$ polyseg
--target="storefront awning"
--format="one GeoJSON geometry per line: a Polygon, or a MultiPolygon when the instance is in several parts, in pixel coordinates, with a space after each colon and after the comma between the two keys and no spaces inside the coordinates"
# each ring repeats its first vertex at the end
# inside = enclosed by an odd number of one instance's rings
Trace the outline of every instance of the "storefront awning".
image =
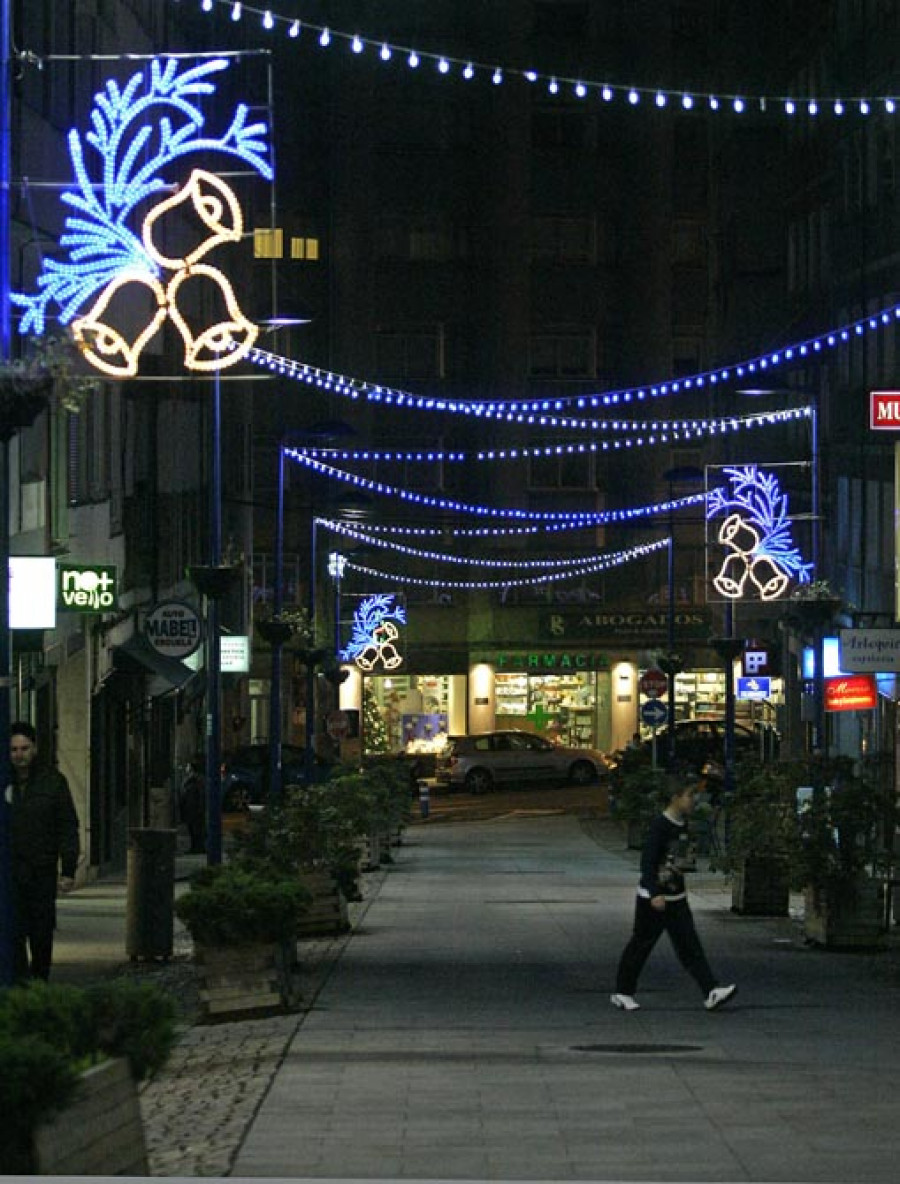
{"type": "Polygon", "coordinates": [[[115,669],[125,674],[150,676],[147,692],[150,697],[159,697],[183,689],[194,676],[194,672],[181,662],[158,653],[141,635],[134,635],[113,648],[113,664],[115,669]]]}

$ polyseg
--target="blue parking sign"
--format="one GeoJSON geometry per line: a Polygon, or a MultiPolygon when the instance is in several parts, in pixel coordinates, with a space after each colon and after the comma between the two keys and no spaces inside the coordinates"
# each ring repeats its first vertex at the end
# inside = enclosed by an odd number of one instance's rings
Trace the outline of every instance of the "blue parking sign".
{"type": "Polygon", "coordinates": [[[752,677],[738,677],[737,682],[737,698],[745,700],[767,700],[771,693],[771,678],[767,677],[754,676],[752,677]]]}

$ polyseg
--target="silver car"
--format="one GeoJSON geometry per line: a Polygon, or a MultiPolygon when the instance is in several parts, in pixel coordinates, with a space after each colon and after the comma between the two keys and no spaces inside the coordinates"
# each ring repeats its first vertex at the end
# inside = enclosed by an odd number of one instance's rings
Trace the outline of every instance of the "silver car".
{"type": "Polygon", "coordinates": [[[465,736],[449,736],[445,747],[437,754],[435,774],[437,783],[453,789],[464,789],[472,793],[485,793],[498,784],[548,780],[565,781],[577,785],[588,785],[609,772],[609,762],[603,753],[596,749],[563,747],[532,733],[515,730],[504,730],[465,736]]]}

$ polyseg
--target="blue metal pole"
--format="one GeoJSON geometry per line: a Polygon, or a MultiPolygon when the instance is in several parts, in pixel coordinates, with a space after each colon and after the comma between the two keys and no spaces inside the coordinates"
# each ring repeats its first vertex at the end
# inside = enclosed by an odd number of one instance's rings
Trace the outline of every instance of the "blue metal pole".
{"type": "MultiPolygon", "coordinates": [[[[206,716],[207,723],[206,766],[207,806],[207,861],[209,865],[222,864],[222,808],[220,719],[221,715],[221,658],[219,602],[216,596],[206,596],[207,636],[207,693],[206,716]]],[[[212,451],[210,473],[210,566],[214,569],[220,567],[222,546],[221,507],[221,399],[220,377],[217,370],[214,379],[212,421],[212,451]]]]}
{"type": "MultiPolygon", "coordinates": [[[[0,615],[0,986],[10,986],[14,979],[14,927],[11,874],[9,786],[11,782],[8,735],[11,692],[11,642],[8,624],[9,604],[9,464],[8,440],[4,438],[0,443],[0,615]]],[[[11,266],[10,188],[11,174],[10,0],[0,0],[0,140],[0,355],[4,361],[11,357],[11,316],[10,312],[11,266]]]]}
{"type": "MultiPolygon", "coordinates": [[[[282,793],[282,697],[281,693],[282,673],[282,641],[274,635],[271,643],[272,653],[270,699],[269,741],[269,795],[273,801],[279,801],[282,793]]],[[[279,622],[283,609],[284,523],[284,441],[279,440],[278,451],[277,494],[273,599],[273,617],[279,622]]]]}
{"type": "MultiPolygon", "coordinates": [[[[305,763],[305,779],[307,785],[312,785],[315,772],[315,691],[316,677],[314,665],[310,660],[306,669],[305,763]]],[[[310,631],[310,649],[315,649],[316,643],[316,556],[317,530],[315,513],[311,511],[310,565],[308,576],[308,612],[310,631]]]]}

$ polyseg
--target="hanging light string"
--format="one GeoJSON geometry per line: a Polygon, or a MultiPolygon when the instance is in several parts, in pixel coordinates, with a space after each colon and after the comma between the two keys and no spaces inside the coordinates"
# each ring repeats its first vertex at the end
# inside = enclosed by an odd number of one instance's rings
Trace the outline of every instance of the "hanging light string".
{"type": "Polygon", "coordinates": [[[494,62],[487,62],[419,48],[282,15],[271,8],[262,8],[235,0],[199,0],[202,11],[209,13],[216,7],[229,9],[232,21],[240,22],[245,16],[260,24],[266,32],[313,44],[323,50],[348,51],[351,58],[376,57],[384,64],[402,64],[414,73],[429,70],[446,79],[484,80],[499,88],[510,78],[545,91],[550,95],[597,101],[608,107],[617,105],[632,109],[703,111],[741,116],[753,113],[782,115],[790,119],[805,115],[811,119],[856,115],[865,118],[878,112],[893,116],[897,108],[897,97],[878,93],[839,96],[783,94],[757,95],[730,92],[615,84],[608,79],[570,76],[494,62]]]}
{"type": "Polygon", "coordinates": [[[579,411],[614,406],[707,390],[766,376],[776,368],[804,365],[872,332],[900,323],[900,304],[889,308],[821,334],[728,366],[656,384],[646,384],[595,393],[529,400],[490,401],[467,401],[417,394],[389,386],[351,377],[290,359],[255,347],[248,354],[249,361],[285,377],[356,400],[422,410],[435,410],[503,421],[597,430],[591,420],[554,419],[552,412],[562,412],[571,407],[579,411]]]}
{"type": "Polygon", "coordinates": [[[488,507],[414,492],[381,482],[377,482],[337,468],[310,455],[305,449],[284,449],[284,455],[322,476],[344,482],[378,495],[398,498],[413,504],[458,513],[472,514],[482,517],[514,519],[535,522],[539,521],[570,522],[585,525],[624,522],[670,512],[706,501],[707,493],[702,493],[647,506],[608,511],[579,512],[559,511],[529,511],[520,509],[488,507]]]}
{"type": "Polygon", "coordinates": [[[812,410],[809,406],[720,419],[645,422],[635,421],[603,421],[596,430],[623,433],[645,432],[649,434],[613,441],[591,441],[584,443],[557,443],[540,446],[520,446],[486,449],[469,452],[462,450],[444,451],[437,449],[403,451],[367,449],[305,448],[306,454],[342,462],[429,463],[492,462],[561,456],[597,454],[608,451],[666,444],[676,440],[685,440],[719,436],[749,429],[767,427],[811,418],[812,410]]]}
{"type": "Polygon", "coordinates": [[[494,559],[472,556],[456,555],[443,551],[435,551],[412,547],[375,536],[348,523],[317,518],[316,524],[321,525],[343,536],[368,545],[381,548],[414,559],[419,559],[431,562],[500,569],[563,569],[567,567],[585,568],[601,558],[610,558],[610,556],[585,555],[572,557],[548,557],[536,559],[494,559]]]}
{"type": "Polygon", "coordinates": [[[542,574],[531,577],[484,581],[462,581],[430,579],[412,576],[404,572],[391,572],[355,563],[347,558],[344,568],[385,581],[391,581],[423,587],[446,589],[473,590],[502,589],[514,587],[532,586],[578,578],[599,573],[645,557],[667,547],[669,543],[668,537],[642,544],[626,550],[601,557],[578,568],[561,570],[557,568],[545,570],[542,574]]]}

